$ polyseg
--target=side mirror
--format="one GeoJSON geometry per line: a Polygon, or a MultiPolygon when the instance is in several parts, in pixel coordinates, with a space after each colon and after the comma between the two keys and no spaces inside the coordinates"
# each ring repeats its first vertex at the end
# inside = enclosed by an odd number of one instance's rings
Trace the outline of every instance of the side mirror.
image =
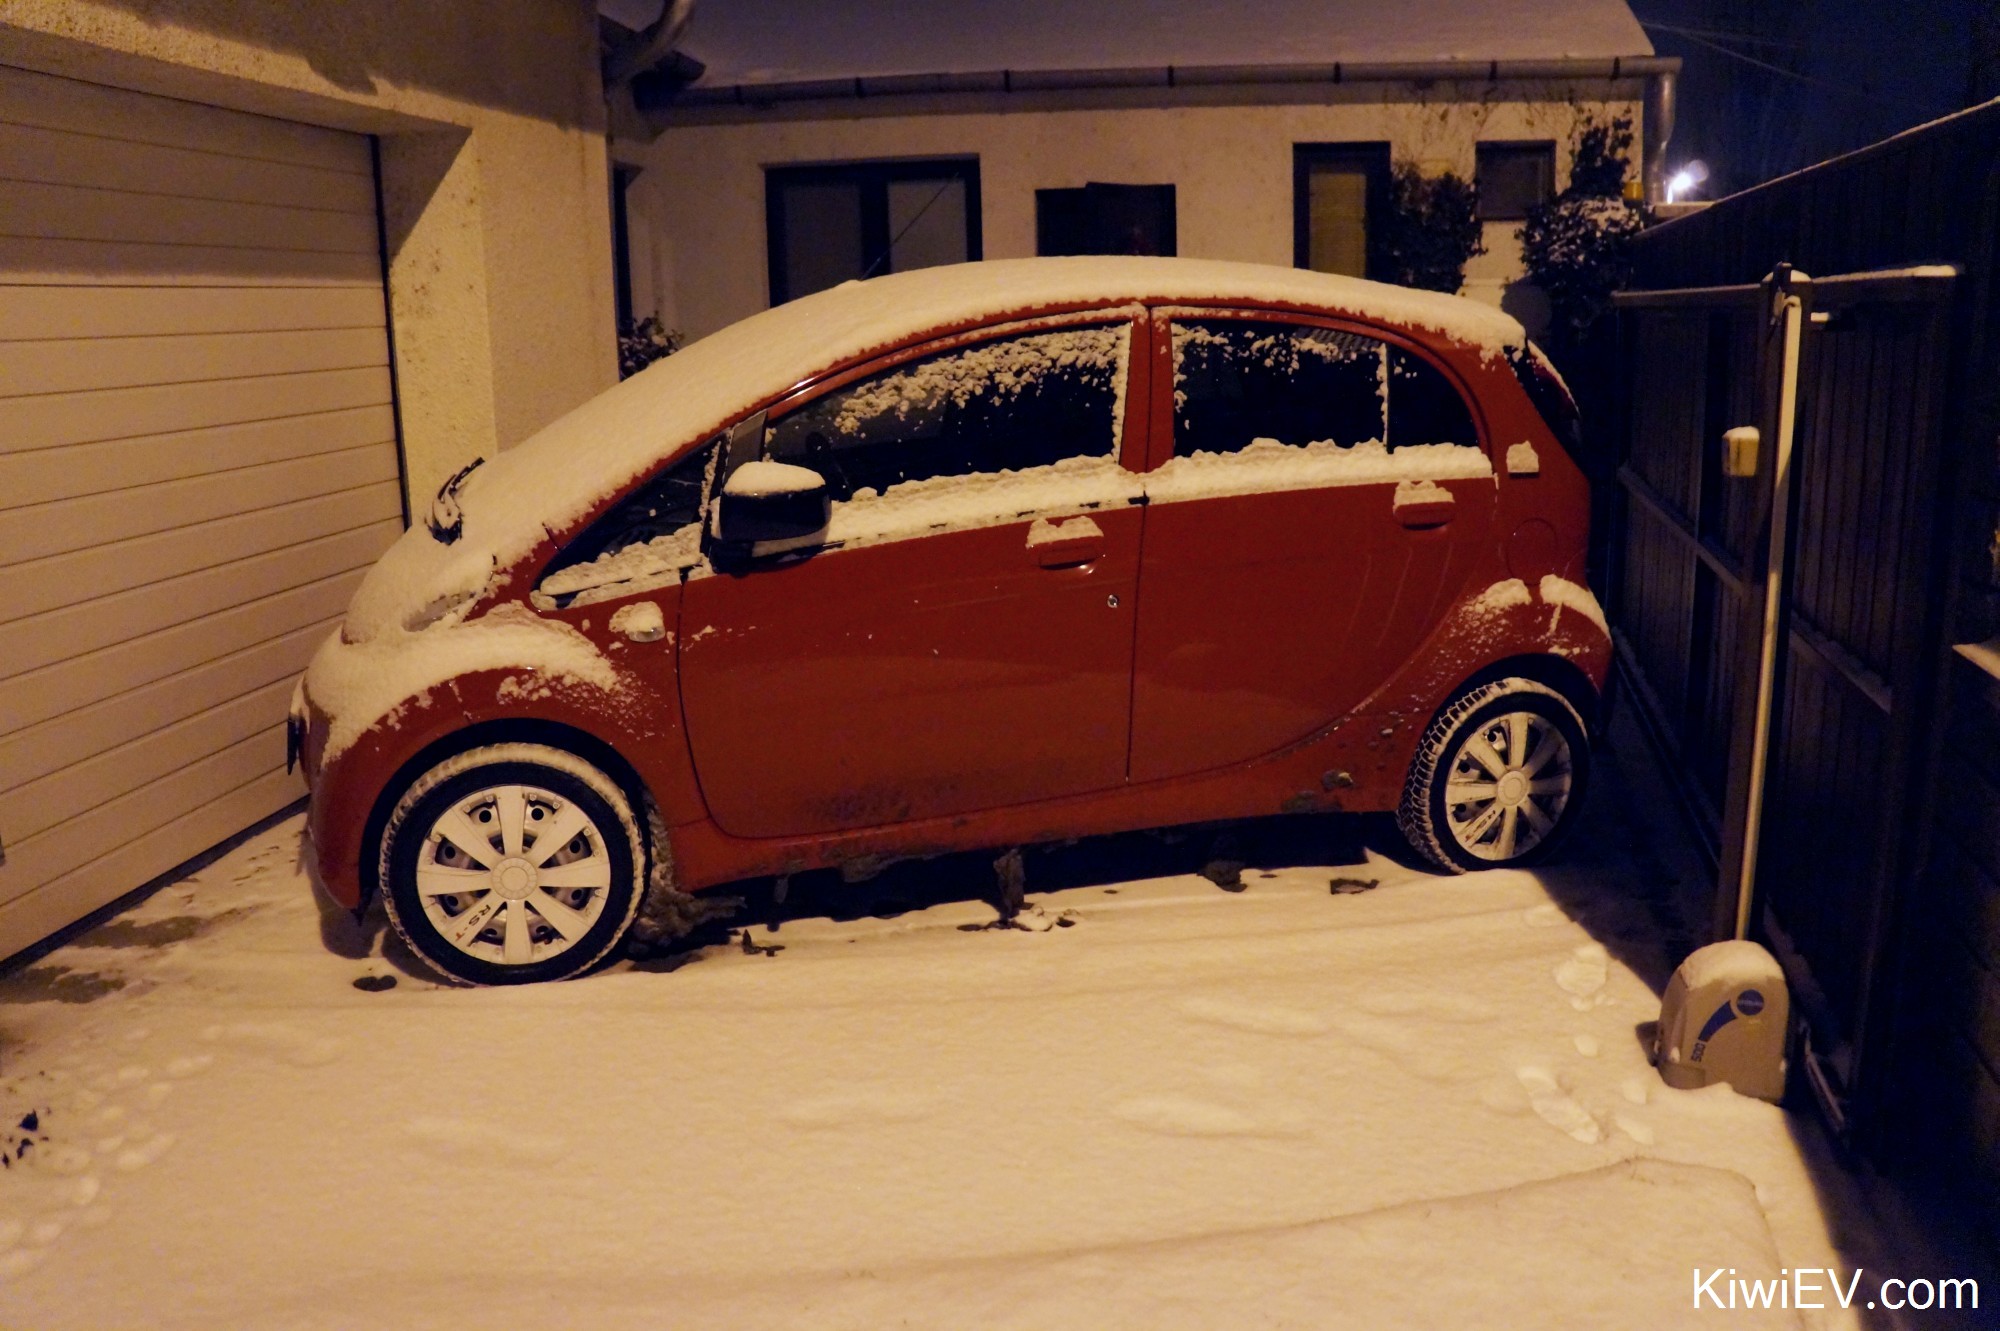
{"type": "Polygon", "coordinates": [[[722,489],[711,526],[717,554],[734,559],[753,559],[817,545],[824,541],[830,517],[830,498],[823,476],[809,468],[765,460],[744,463],[729,476],[722,489]]]}

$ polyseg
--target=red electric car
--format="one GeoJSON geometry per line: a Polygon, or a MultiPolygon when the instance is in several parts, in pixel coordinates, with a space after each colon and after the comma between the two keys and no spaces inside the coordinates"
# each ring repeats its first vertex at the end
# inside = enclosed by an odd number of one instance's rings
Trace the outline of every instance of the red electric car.
{"type": "Polygon", "coordinates": [[[357,910],[379,891],[408,943],[450,977],[485,984],[572,977],[607,956],[638,919],[656,935],[687,919],[700,891],[736,879],[1160,825],[1302,811],[1394,810],[1415,849],[1447,870],[1527,863],[1555,847],[1577,813],[1610,640],[1583,578],[1587,484],[1566,451],[1576,418],[1561,381],[1506,315],[1466,300],[1293,270],[1178,260],[1083,258],[978,263],[855,282],[762,313],[688,347],[445,486],[428,514],[374,568],[300,686],[291,728],[312,786],[311,838],[324,887],[357,910]]]}

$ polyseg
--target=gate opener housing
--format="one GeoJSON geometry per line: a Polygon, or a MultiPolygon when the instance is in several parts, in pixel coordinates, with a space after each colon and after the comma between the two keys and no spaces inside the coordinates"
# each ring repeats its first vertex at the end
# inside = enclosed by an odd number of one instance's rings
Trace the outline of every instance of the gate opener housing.
{"type": "Polygon", "coordinates": [[[1740,1093],[1776,1103],[1782,1097],[1786,1078],[1785,1043],[1789,1025],[1788,993],[1781,968],[1766,948],[1745,939],[1708,944],[1692,953],[1674,973],[1664,997],[1653,1056],[1664,1082],[1677,1089],[1692,1089],[1726,1083],[1740,1093]]]}

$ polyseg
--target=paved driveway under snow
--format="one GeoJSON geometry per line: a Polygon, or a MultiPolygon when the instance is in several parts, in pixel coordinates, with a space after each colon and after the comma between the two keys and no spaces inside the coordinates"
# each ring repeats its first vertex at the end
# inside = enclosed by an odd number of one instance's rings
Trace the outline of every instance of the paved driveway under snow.
{"type": "MultiPolygon", "coordinates": [[[[716,945],[671,969],[658,963],[540,989],[465,991],[434,987],[316,905],[301,874],[295,817],[0,985],[0,1055],[9,1162],[0,1179],[0,1325],[44,1327],[1110,1327],[1677,1326],[1691,1322],[1692,1269],[1841,1267],[1815,1184],[1785,1114],[1727,1091],[1671,1092],[1649,1070],[1634,1028],[1655,1016],[1666,965],[1658,802],[1610,765],[1581,842],[1560,868],[1440,879],[1380,857],[1326,864],[1248,844],[1240,894],[1187,872],[1035,891],[1042,932],[960,928],[994,918],[978,901],[948,902],[887,919],[798,918],[752,934],[775,954],[716,945]]],[[[1852,1314],[1728,1313],[1730,1326],[1851,1324],[1852,1314]]]]}

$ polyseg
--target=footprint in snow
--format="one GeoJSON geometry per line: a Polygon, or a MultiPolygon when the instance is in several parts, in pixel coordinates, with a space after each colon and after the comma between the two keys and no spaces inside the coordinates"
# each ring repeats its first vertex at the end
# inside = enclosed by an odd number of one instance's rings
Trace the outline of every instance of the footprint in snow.
{"type": "Polygon", "coordinates": [[[1315,1015],[1298,1009],[1212,997],[1194,997],[1182,1000],[1174,1006],[1181,1015],[1199,1022],[1251,1033],[1298,1036],[1311,1036],[1325,1033],[1329,1028],[1327,1023],[1315,1015]]]}
{"type": "Polygon", "coordinates": [[[311,1036],[281,1023],[236,1023],[212,1025],[202,1032],[203,1039],[226,1041],[254,1053],[297,1067],[317,1067],[331,1063],[340,1053],[340,1041],[330,1038],[311,1036]]]}
{"type": "Polygon", "coordinates": [[[1581,1011],[1593,1006],[1607,979],[1608,955],[1601,944],[1587,943],[1576,948],[1571,955],[1556,968],[1554,976],[1559,987],[1572,996],[1572,1005],[1581,1011]]]}
{"type": "Polygon", "coordinates": [[[1284,1112],[1254,1114],[1234,1108],[1181,1096],[1154,1096],[1132,1099],[1115,1106],[1111,1112],[1118,1119],[1143,1130],[1170,1136],[1195,1137],[1291,1137],[1309,1135],[1311,1126],[1301,1115],[1284,1112]]]}
{"type": "Polygon", "coordinates": [[[1363,1011],[1376,1016],[1393,1017],[1407,1016],[1454,1022],[1481,1022],[1494,1018],[1494,1010],[1485,1003],[1462,995],[1424,991],[1373,991],[1363,996],[1357,1005],[1363,1011]]]}
{"type": "Polygon", "coordinates": [[[131,1172],[144,1168],[158,1160],[178,1140],[174,1134],[161,1132],[150,1135],[123,1150],[117,1155],[115,1163],[120,1170],[131,1172]]]}
{"type": "Polygon", "coordinates": [[[1653,1129],[1642,1121],[1631,1115],[1623,1112],[1618,1112],[1613,1115],[1614,1125],[1627,1136],[1640,1145],[1652,1145],[1656,1139],[1653,1129]]]}
{"type": "Polygon", "coordinates": [[[428,1154],[442,1161],[489,1167],[551,1164],[574,1152],[559,1139],[502,1128],[476,1120],[439,1116],[422,1116],[405,1122],[404,1134],[428,1154]]]}
{"type": "Polygon", "coordinates": [[[1529,1065],[1517,1070],[1517,1077],[1528,1096],[1530,1108],[1546,1123],[1581,1143],[1593,1145],[1602,1139],[1602,1129],[1594,1117],[1566,1092],[1550,1070],[1529,1065]]]}

